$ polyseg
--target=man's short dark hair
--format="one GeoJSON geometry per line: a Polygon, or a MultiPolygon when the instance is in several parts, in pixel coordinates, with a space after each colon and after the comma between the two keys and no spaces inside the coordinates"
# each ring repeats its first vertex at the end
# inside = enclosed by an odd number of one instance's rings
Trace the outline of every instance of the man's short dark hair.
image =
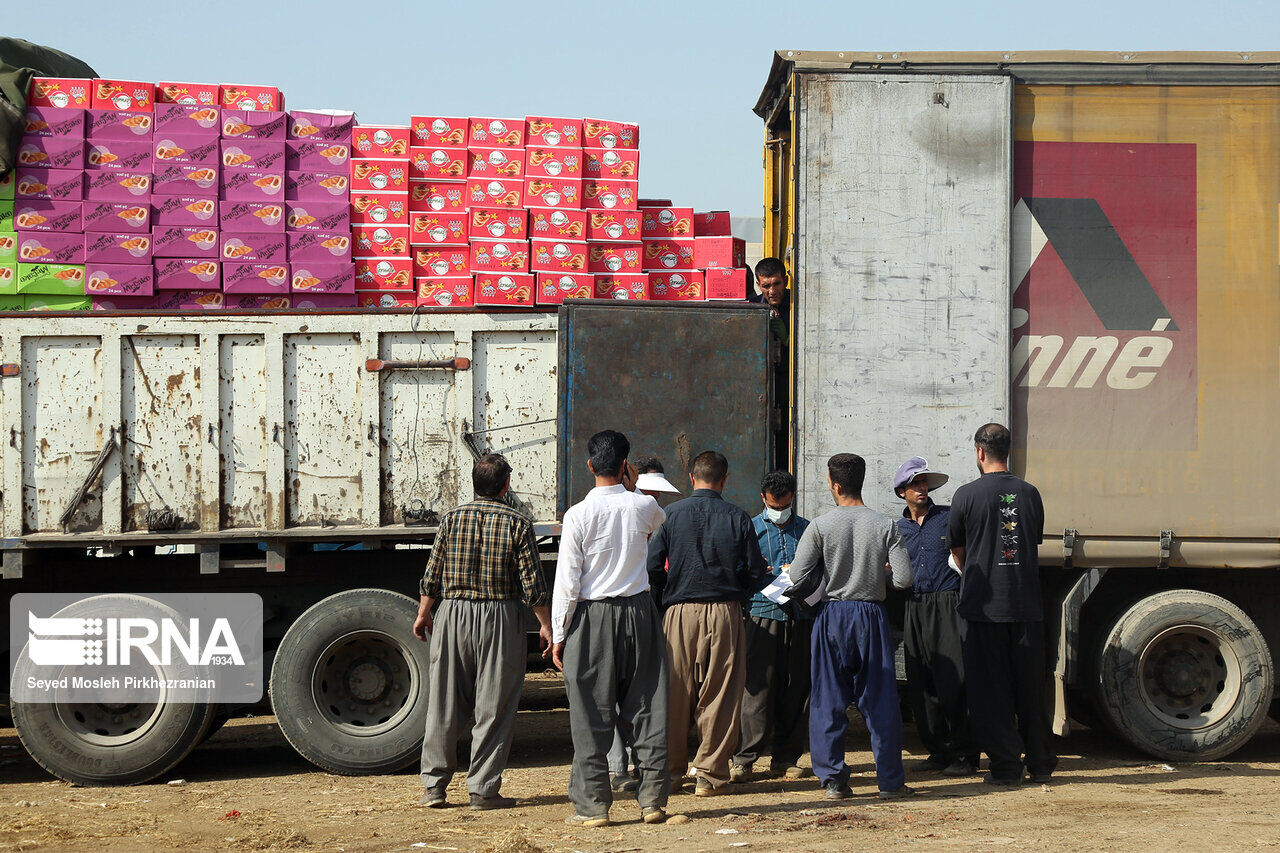
{"type": "Polygon", "coordinates": [[[840,486],[841,492],[846,496],[860,498],[865,477],[866,467],[865,460],[858,455],[850,453],[842,453],[831,456],[828,461],[828,473],[832,482],[840,486]]]}
{"type": "Polygon", "coordinates": [[[781,497],[795,494],[797,483],[795,476],[786,471],[776,470],[765,475],[761,483],[761,493],[775,497],[781,497]]]}
{"type": "Polygon", "coordinates": [[[489,453],[474,462],[472,473],[473,490],[478,497],[496,498],[501,494],[509,479],[512,469],[503,455],[495,453],[489,453]]]}
{"type": "Polygon", "coordinates": [[[653,473],[665,474],[664,467],[660,460],[656,456],[650,455],[641,455],[632,460],[633,464],[636,468],[638,474],[653,473]]]}
{"type": "Polygon", "coordinates": [[[691,469],[692,476],[696,481],[706,483],[719,483],[724,481],[728,472],[728,463],[726,458],[721,454],[715,451],[708,450],[701,453],[694,459],[691,469]]]}
{"type": "Polygon", "coordinates": [[[975,446],[983,449],[987,455],[998,461],[1007,462],[1010,454],[1012,439],[1009,429],[1003,425],[993,422],[984,425],[977,430],[974,437],[975,446]]]}
{"type": "Polygon", "coordinates": [[[787,274],[785,266],[781,260],[775,257],[767,257],[759,261],[755,267],[755,275],[757,278],[781,276],[785,279],[787,274]]]}
{"type": "Polygon", "coordinates": [[[591,469],[597,476],[612,476],[617,474],[630,453],[630,442],[622,433],[612,430],[603,430],[593,435],[589,440],[587,447],[591,469]]]}

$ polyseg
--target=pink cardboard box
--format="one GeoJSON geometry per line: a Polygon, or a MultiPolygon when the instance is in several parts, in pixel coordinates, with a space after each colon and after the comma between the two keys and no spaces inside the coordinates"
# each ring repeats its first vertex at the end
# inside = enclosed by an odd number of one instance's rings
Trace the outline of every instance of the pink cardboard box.
{"type": "Polygon", "coordinates": [[[355,258],[353,262],[358,290],[397,290],[412,286],[412,260],[408,257],[401,258],[355,258]]]}
{"type": "Polygon", "coordinates": [[[86,78],[68,78],[32,77],[28,92],[28,104],[35,106],[83,109],[91,105],[93,94],[93,80],[86,78]]]}
{"type": "Polygon", "coordinates": [[[83,139],[72,137],[40,136],[28,136],[23,138],[17,152],[16,161],[18,165],[65,169],[83,169],[85,161],[85,143],[83,139]]]}
{"type": "Polygon", "coordinates": [[[26,110],[24,134],[28,137],[59,137],[81,139],[86,139],[86,114],[84,109],[74,108],[39,107],[31,106],[26,110]]]}
{"type": "Polygon", "coordinates": [[[341,263],[350,264],[352,256],[352,238],[350,234],[331,232],[286,231],[288,243],[288,260],[295,265],[302,263],[312,264],[341,263]]]}
{"type": "Polygon", "coordinates": [[[531,207],[529,211],[530,225],[530,235],[535,237],[572,239],[581,240],[586,234],[589,239],[588,215],[584,210],[568,209],[552,209],[531,207]]]}
{"type": "Polygon", "coordinates": [[[467,236],[471,238],[494,239],[528,239],[528,211],[499,208],[475,208],[470,209],[468,217],[467,236]]]}
{"type": "Polygon", "coordinates": [[[351,232],[354,256],[385,257],[403,256],[410,251],[409,236],[409,226],[352,225],[351,232]]]}
{"type": "Polygon", "coordinates": [[[534,116],[526,116],[526,146],[577,147],[582,145],[583,123],[581,119],[534,116]]]}
{"type": "MultiPolygon", "coordinates": [[[[738,238],[718,236],[695,237],[696,249],[694,267],[703,269],[714,268],[732,268],[745,266],[745,241],[738,238]]],[[[710,281],[707,287],[710,291],[710,281]]]]}
{"type": "Polygon", "coordinates": [[[136,233],[148,233],[150,229],[150,205],[146,203],[130,202],[84,202],[84,232],[99,232],[122,233],[128,231],[136,233]]]}
{"type": "Polygon", "coordinates": [[[83,204],[79,202],[36,200],[24,200],[15,202],[13,221],[14,227],[23,230],[50,231],[83,231],[83,204]]]}
{"type": "Polygon", "coordinates": [[[410,126],[388,125],[358,125],[352,129],[351,143],[353,156],[374,158],[395,157],[407,157],[410,143],[410,126]]]}
{"type": "Polygon", "coordinates": [[[470,259],[470,246],[419,246],[413,248],[412,259],[412,272],[414,277],[431,277],[467,275],[469,271],[470,259]]]}
{"type": "MultiPolygon", "coordinates": [[[[356,295],[359,308],[372,309],[413,309],[419,304],[416,289],[411,288],[400,288],[394,291],[371,291],[357,290],[356,295]]],[[[465,281],[469,291],[471,279],[468,277],[460,281],[465,281]]]]}
{"type": "Polygon", "coordinates": [[[160,81],[156,83],[155,102],[156,107],[162,104],[192,105],[217,108],[219,101],[219,86],[215,84],[201,83],[160,81]]]}
{"type": "Polygon", "coordinates": [[[216,198],[218,194],[220,171],[217,166],[182,164],[166,164],[156,163],[153,178],[153,193],[157,195],[205,195],[216,198]]]}
{"type": "Polygon", "coordinates": [[[220,102],[223,107],[228,109],[268,111],[277,111],[283,109],[283,97],[279,89],[274,87],[250,84],[230,84],[222,83],[220,87],[220,102]]]}
{"type": "Polygon", "coordinates": [[[238,169],[224,169],[220,179],[220,197],[229,200],[283,200],[285,179],[280,173],[238,169]]]}
{"type": "Polygon", "coordinates": [[[144,140],[132,140],[96,139],[88,142],[85,161],[87,169],[94,170],[107,169],[148,174],[153,172],[153,156],[151,144],[144,140]]]}
{"type": "Polygon", "coordinates": [[[411,180],[409,191],[409,210],[414,211],[451,211],[460,212],[466,210],[469,206],[466,195],[466,184],[461,182],[441,181],[419,181],[411,180]]]}
{"type": "Polygon", "coordinates": [[[694,213],[694,237],[713,236],[732,236],[730,211],[712,211],[709,212],[694,213]]]}
{"type": "Polygon", "coordinates": [[[285,206],[282,202],[240,201],[224,200],[220,203],[219,216],[220,229],[226,231],[256,232],[285,230],[285,206]]]}
{"type": "Polygon", "coordinates": [[[153,135],[169,136],[208,141],[218,139],[220,134],[219,120],[220,116],[219,110],[213,106],[162,103],[155,106],[154,118],[155,122],[153,135]]]}
{"type": "Polygon", "coordinates": [[[152,196],[155,223],[165,225],[216,225],[218,221],[219,203],[216,199],[190,195],[152,196]]]}
{"type": "Polygon", "coordinates": [[[475,147],[468,149],[468,176],[507,178],[523,177],[526,161],[525,150],[499,147],[475,147]]]}
{"type": "Polygon", "coordinates": [[[167,310],[192,311],[218,309],[224,307],[226,298],[221,291],[208,289],[201,290],[181,289],[171,289],[163,292],[158,290],[152,307],[167,310]]]}
{"type": "Polygon", "coordinates": [[[152,137],[154,125],[154,115],[149,112],[122,112],[113,110],[91,109],[86,111],[86,138],[91,139],[148,139],[152,137]]]}
{"type": "Polygon", "coordinates": [[[221,142],[221,162],[224,169],[233,169],[252,170],[283,175],[285,171],[285,143],[279,141],[230,139],[224,138],[221,142]]]}
{"type": "Polygon", "coordinates": [[[414,291],[416,298],[416,306],[426,309],[464,308],[474,306],[474,282],[471,276],[461,277],[421,278],[414,280],[414,291]]]}
{"type": "Polygon", "coordinates": [[[524,147],[525,123],[523,119],[512,119],[472,117],[468,121],[469,130],[467,143],[468,147],[498,146],[519,149],[524,147]]]}
{"type": "Polygon", "coordinates": [[[290,269],[288,264],[225,262],[222,265],[222,288],[225,293],[270,294],[285,294],[289,293],[290,269]]]}
{"type": "Polygon", "coordinates": [[[29,199],[40,199],[62,201],[79,201],[83,199],[83,170],[45,169],[19,166],[16,170],[15,197],[18,201],[29,199]]]}
{"type": "Polygon", "coordinates": [[[586,209],[623,210],[638,210],[638,181],[631,181],[599,178],[585,180],[583,192],[586,209]]]}
{"type": "Polygon", "coordinates": [[[228,294],[225,307],[229,309],[250,311],[273,310],[290,310],[292,298],[287,294],[240,294],[228,294]]]}
{"type": "Polygon", "coordinates": [[[705,269],[705,291],[707,300],[745,300],[749,294],[745,268],[734,268],[721,267],[705,269]]]}
{"type": "Polygon", "coordinates": [[[355,119],[354,113],[345,112],[327,113],[304,111],[289,111],[288,116],[288,138],[316,142],[335,142],[350,145],[355,119]]]}
{"type": "Polygon", "coordinates": [[[281,142],[285,141],[286,114],[278,111],[261,111],[223,110],[221,118],[221,135],[224,140],[267,140],[281,142]]]}
{"type": "Polygon", "coordinates": [[[351,178],[342,173],[310,172],[289,172],[285,174],[284,185],[285,199],[303,201],[346,200],[352,188],[351,178]]]}
{"type": "Polygon", "coordinates": [[[352,190],[375,192],[408,192],[410,178],[415,177],[412,157],[408,163],[403,159],[372,159],[352,160],[350,174],[351,179],[350,186],[352,190]]]}
{"type": "Polygon", "coordinates": [[[220,266],[218,262],[202,258],[156,258],[153,264],[156,290],[200,290],[220,288],[220,266]]]}
{"type": "Polygon", "coordinates": [[[584,180],[575,178],[528,178],[525,183],[525,204],[530,207],[581,209],[584,205],[584,180]]]}
{"type": "Polygon", "coordinates": [[[158,136],[154,140],[153,149],[157,171],[162,165],[189,165],[211,167],[217,167],[220,162],[220,140],[212,140],[168,135],[158,136]]]}
{"type": "Polygon", "coordinates": [[[217,258],[219,251],[219,232],[208,226],[168,225],[155,225],[152,230],[153,256],[157,258],[183,257],[217,258]]]}
{"type": "Polygon", "coordinates": [[[293,310],[319,310],[352,309],[356,308],[358,304],[356,295],[354,291],[350,293],[324,293],[320,294],[302,293],[291,294],[291,302],[293,310]]]}
{"type": "MultiPolygon", "coordinates": [[[[385,192],[387,193],[361,193],[350,196],[350,219],[352,223],[371,225],[399,225],[409,223],[410,217],[407,194],[385,192]]],[[[312,206],[323,204],[334,204],[334,202],[309,202],[312,206]]]]}
{"type": "Polygon", "coordinates": [[[286,143],[286,168],[295,171],[323,171],[330,172],[348,168],[351,148],[349,143],[326,141],[297,140],[289,139],[286,143]]]}
{"type": "Polygon", "coordinates": [[[84,189],[85,199],[91,201],[128,201],[134,198],[140,202],[149,200],[152,190],[153,178],[149,172],[133,172],[105,169],[101,170],[85,170],[84,189]]]}
{"type": "Polygon", "coordinates": [[[688,239],[694,233],[693,216],[693,208],[675,207],[663,207],[659,208],[646,208],[641,211],[643,239],[674,238],[688,239]]]}
{"type": "Polygon", "coordinates": [[[466,181],[466,206],[477,206],[519,208],[524,207],[524,181],[520,179],[501,179],[473,177],[466,181]]]}
{"type": "Polygon", "coordinates": [[[123,111],[135,111],[152,113],[155,95],[155,85],[149,82],[97,78],[93,80],[94,88],[92,106],[96,108],[123,111]]]}
{"type": "Polygon", "coordinates": [[[107,294],[125,296],[151,296],[154,292],[153,266],[146,264],[92,264],[85,267],[85,293],[90,295],[107,294]]]}
{"type": "Polygon", "coordinates": [[[57,232],[19,231],[17,257],[20,262],[35,263],[82,264],[85,259],[85,236],[78,232],[57,232]]]}
{"type": "Polygon", "coordinates": [[[152,239],[150,235],[100,232],[84,234],[83,240],[86,263],[127,264],[145,263],[150,265],[153,261],[152,246],[152,239]]]}
{"type": "Polygon", "coordinates": [[[291,289],[293,293],[322,294],[355,293],[354,266],[349,263],[315,263],[301,264],[294,262],[292,265],[291,289]]]}
{"type": "Polygon", "coordinates": [[[339,201],[286,201],[287,217],[285,221],[289,230],[327,232],[336,232],[349,231],[351,226],[350,206],[345,202],[339,201]]]}
{"type": "Polygon", "coordinates": [[[637,149],[639,144],[638,124],[588,118],[583,120],[583,147],[628,149],[637,149]]]}
{"type": "Polygon", "coordinates": [[[125,311],[129,312],[141,310],[155,310],[157,306],[157,298],[154,294],[150,296],[91,296],[91,311],[125,311]]]}
{"type": "Polygon", "coordinates": [[[219,254],[224,262],[284,263],[289,260],[288,241],[284,232],[221,232],[219,254]]]}
{"type": "Polygon", "coordinates": [[[617,273],[642,273],[643,262],[642,258],[643,250],[642,243],[611,242],[588,244],[588,271],[594,274],[617,273]]]}

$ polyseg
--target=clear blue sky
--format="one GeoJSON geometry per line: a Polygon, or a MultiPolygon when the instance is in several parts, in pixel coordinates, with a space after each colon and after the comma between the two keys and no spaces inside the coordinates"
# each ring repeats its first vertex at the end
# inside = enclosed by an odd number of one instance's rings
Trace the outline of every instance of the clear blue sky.
{"type": "Polygon", "coordinates": [[[1022,50],[1050,49],[1145,50],[1274,50],[1280,27],[1280,4],[1274,0],[1133,2],[1084,0],[1052,3],[936,2],[761,3],[748,0],[486,2],[392,2],[388,0],[212,0],[161,2],[53,0],[7,4],[6,33],[72,52],[105,76],[125,79],[263,83],[281,86],[291,107],[353,108],[365,123],[406,123],[410,114],[522,116],[527,114],[586,115],[637,121],[641,124],[641,194],[745,216],[761,215],[761,123],[752,112],[776,49],[835,50],[1022,50]]]}

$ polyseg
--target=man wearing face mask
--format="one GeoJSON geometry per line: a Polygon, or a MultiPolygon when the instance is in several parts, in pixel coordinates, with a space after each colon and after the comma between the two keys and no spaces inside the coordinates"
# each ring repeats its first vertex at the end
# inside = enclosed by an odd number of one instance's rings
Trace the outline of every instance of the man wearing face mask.
{"type": "MultiPolygon", "coordinates": [[[[807,712],[810,686],[809,655],[812,620],[797,610],[796,618],[759,592],[750,599],[750,610],[745,623],[747,675],[740,715],[740,742],[729,773],[732,782],[750,781],[754,764],[767,749],[770,754],[770,776],[802,779],[811,772],[797,763],[807,747],[807,712]]],[[[810,523],[792,512],[797,479],[786,471],[774,471],[765,476],[760,487],[764,510],[753,518],[754,528],[772,580],[790,568],[799,540],[810,523]]]]}

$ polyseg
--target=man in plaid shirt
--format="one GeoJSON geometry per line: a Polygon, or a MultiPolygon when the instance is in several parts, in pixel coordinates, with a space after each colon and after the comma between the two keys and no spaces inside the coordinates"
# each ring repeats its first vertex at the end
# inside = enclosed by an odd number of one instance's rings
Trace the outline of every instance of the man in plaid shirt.
{"type": "Polygon", "coordinates": [[[527,661],[522,605],[531,607],[539,622],[544,656],[549,653],[551,634],[548,589],[541,568],[532,522],[500,499],[509,487],[511,468],[501,454],[488,454],[475,462],[472,473],[475,500],[444,514],[420,586],[421,599],[413,633],[431,644],[427,690],[428,707],[420,773],[426,790],[420,803],[436,809],[446,804],[445,791],[457,765],[456,750],[461,723],[474,716],[471,759],[467,780],[472,810],[511,807],[516,801],[498,794],[512,743],[513,727],[527,661]]]}

